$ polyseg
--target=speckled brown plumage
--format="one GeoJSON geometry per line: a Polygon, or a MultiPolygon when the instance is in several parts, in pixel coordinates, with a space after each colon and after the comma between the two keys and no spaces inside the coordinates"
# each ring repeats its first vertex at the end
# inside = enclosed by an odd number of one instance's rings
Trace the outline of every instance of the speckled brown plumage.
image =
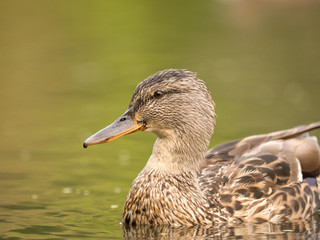
{"type": "Polygon", "coordinates": [[[315,137],[309,137],[305,132],[319,127],[320,123],[316,123],[305,126],[301,126],[288,130],[262,135],[253,136],[223,144],[213,148],[207,154],[206,159],[202,161],[198,177],[202,191],[206,193],[208,199],[220,199],[220,203],[228,210],[232,218],[236,218],[242,221],[258,222],[267,221],[277,222],[285,220],[294,220],[307,218],[317,211],[319,203],[319,193],[316,181],[315,176],[319,175],[319,147],[315,137]],[[305,144],[309,151],[303,155],[298,149],[305,144]],[[313,168],[303,167],[307,161],[313,161],[313,168]],[[310,153],[315,154],[318,158],[315,160],[308,156],[310,153]]]}
{"type": "Polygon", "coordinates": [[[255,222],[278,222],[286,220],[291,221],[310,217],[317,211],[319,204],[319,192],[316,179],[320,172],[320,152],[316,137],[310,137],[307,132],[320,126],[320,122],[268,134],[253,136],[219,145],[207,151],[215,123],[214,103],[203,81],[199,80],[192,71],[169,69],[157,73],[139,84],[132,97],[128,110],[112,124],[86,140],[84,146],[110,141],[118,137],[138,131],[152,132],[158,136],[151,155],[145,167],[134,181],[125,203],[122,222],[129,225],[207,225],[224,223],[255,222]]]}

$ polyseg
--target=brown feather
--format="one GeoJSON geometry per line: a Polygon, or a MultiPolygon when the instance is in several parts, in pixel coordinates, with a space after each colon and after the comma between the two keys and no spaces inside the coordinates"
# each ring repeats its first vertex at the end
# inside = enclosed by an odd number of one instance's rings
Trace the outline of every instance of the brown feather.
{"type": "Polygon", "coordinates": [[[320,122],[307,125],[268,134],[253,136],[238,140],[222,144],[211,149],[202,163],[199,175],[200,185],[208,198],[215,202],[218,198],[225,209],[230,209],[232,217],[239,218],[244,221],[252,221],[256,222],[267,221],[297,220],[310,216],[316,212],[319,201],[319,194],[317,186],[309,186],[307,182],[301,180],[301,166],[302,172],[314,177],[319,175],[320,153],[318,144],[315,137],[311,137],[305,132],[320,127],[320,122]]]}
{"type": "Polygon", "coordinates": [[[134,181],[125,203],[122,222],[128,225],[172,225],[176,226],[201,224],[205,225],[227,223],[272,221],[276,222],[309,218],[319,209],[319,192],[315,178],[320,174],[320,149],[316,137],[310,137],[307,132],[320,127],[320,122],[271,133],[247,137],[222,144],[207,151],[215,123],[215,105],[204,82],[197,78],[195,74],[187,70],[169,69],[156,73],[137,85],[126,113],[109,126],[86,140],[84,147],[110,140],[140,130],[154,133],[158,137],[154,145],[152,154],[145,167],[134,181]]]}

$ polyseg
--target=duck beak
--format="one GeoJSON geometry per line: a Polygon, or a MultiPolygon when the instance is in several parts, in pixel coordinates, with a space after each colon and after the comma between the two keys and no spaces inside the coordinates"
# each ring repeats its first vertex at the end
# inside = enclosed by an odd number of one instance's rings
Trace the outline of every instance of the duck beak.
{"type": "Polygon", "coordinates": [[[122,136],[139,131],[144,130],[145,128],[145,124],[141,122],[137,122],[134,116],[132,108],[129,108],[125,113],[110,125],[91,136],[87,139],[85,141],[83,145],[84,148],[87,148],[88,146],[102,143],[106,143],[111,141],[122,136]]]}

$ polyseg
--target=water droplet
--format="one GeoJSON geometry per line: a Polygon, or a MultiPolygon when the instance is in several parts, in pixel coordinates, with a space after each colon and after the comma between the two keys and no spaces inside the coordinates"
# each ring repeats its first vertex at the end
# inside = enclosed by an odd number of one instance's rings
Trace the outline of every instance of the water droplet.
{"type": "Polygon", "coordinates": [[[64,194],[71,194],[73,191],[73,189],[71,188],[63,188],[62,191],[64,194]]]}
{"type": "Polygon", "coordinates": [[[120,187],[116,187],[115,189],[114,187],[114,192],[117,193],[121,193],[122,191],[120,187]]]}
{"type": "Polygon", "coordinates": [[[125,149],[124,149],[120,151],[119,156],[119,160],[120,164],[124,166],[129,164],[131,159],[129,151],[125,149]]]}
{"type": "Polygon", "coordinates": [[[32,194],[31,198],[32,196],[32,199],[37,200],[38,199],[38,195],[36,194],[32,194]]]}

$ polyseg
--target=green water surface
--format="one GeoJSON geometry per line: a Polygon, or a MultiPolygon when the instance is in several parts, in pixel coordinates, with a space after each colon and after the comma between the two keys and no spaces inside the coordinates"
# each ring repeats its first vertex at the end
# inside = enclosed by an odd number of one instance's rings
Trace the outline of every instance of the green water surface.
{"type": "Polygon", "coordinates": [[[120,225],[123,204],[132,181],[143,167],[151,153],[155,135],[140,133],[124,137],[113,142],[84,149],[81,144],[90,135],[109,124],[126,110],[135,86],[149,75],[166,68],[185,68],[198,72],[198,76],[206,82],[217,104],[217,125],[211,146],[240,137],[288,128],[298,125],[320,120],[320,44],[320,4],[316,1],[232,1],[228,0],[180,1],[106,1],[18,0],[0,2],[0,235],[0,239],[203,239],[211,238],[222,239],[319,239],[319,216],[305,222],[294,223],[253,225],[244,224],[236,227],[153,228],[148,227],[124,228],[120,225]]]}

